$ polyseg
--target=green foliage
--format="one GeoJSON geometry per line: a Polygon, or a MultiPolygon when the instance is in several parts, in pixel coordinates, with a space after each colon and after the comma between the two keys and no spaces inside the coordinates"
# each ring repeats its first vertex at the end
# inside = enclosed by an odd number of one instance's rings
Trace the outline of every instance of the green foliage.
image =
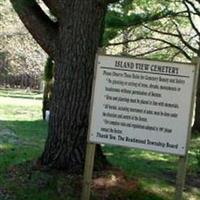
{"type": "MultiPolygon", "coordinates": [[[[182,2],[180,1],[152,0],[140,0],[128,1],[120,1],[113,6],[109,7],[107,23],[106,28],[106,32],[110,27],[110,30],[118,29],[118,34],[115,38],[111,38],[113,41],[108,43],[118,43],[118,45],[108,47],[106,51],[110,54],[122,54],[125,49],[129,55],[142,57],[153,58],[164,60],[187,62],[197,53],[192,49],[199,49],[198,48],[198,33],[195,37],[196,30],[191,25],[190,21],[186,12],[186,8],[182,2]],[[190,46],[195,48],[190,48],[190,46]]],[[[195,19],[199,17],[197,12],[195,19]]],[[[108,41],[105,41],[105,45],[107,45],[108,41]]],[[[191,14],[193,18],[195,14],[191,14]]]]}
{"type": "Polygon", "coordinates": [[[128,15],[124,15],[119,12],[113,11],[109,11],[106,17],[105,24],[107,25],[105,26],[111,28],[115,28],[122,29],[127,28],[131,26],[136,26],[141,25],[144,23],[151,22],[158,19],[163,18],[167,16],[171,16],[175,14],[172,10],[165,9],[157,13],[148,12],[144,13],[135,13],[128,15]]]}
{"type": "Polygon", "coordinates": [[[47,81],[47,82],[52,80],[54,72],[54,65],[53,60],[49,57],[48,57],[45,65],[44,72],[44,80],[47,81]]]}
{"type": "Polygon", "coordinates": [[[200,149],[199,149],[195,151],[195,156],[197,161],[197,165],[199,169],[200,167],[200,149]]]}
{"type": "Polygon", "coordinates": [[[138,24],[141,25],[141,21],[144,22],[149,22],[161,17],[170,16],[177,12],[177,10],[172,7],[171,2],[160,0],[153,0],[155,1],[147,0],[139,1],[137,0],[133,2],[132,0],[123,0],[111,7],[109,7],[108,11],[107,18],[110,18],[108,25],[109,28],[110,23],[112,27],[112,25],[111,21],[116,20],[121,22],[119,24],[123,26],[136,25],[138,24]],[[115,15],[115,17],[112,16],[115,15]]]}
{"type": "Polygon", "coordinates": [[[110,41],[116,37],[117,37],[120,32],[120,30],[116,29],[107,28],[105,32],[104,31],[103,40],[103,46],[106,46],[110,41]]]}
{"type": "Polygon", "coordinates": [[[108,10],[105,20],[104,44],[106,46],[109,42],[111,40],[115,38],[120,35],[123,31],[123,30],[127,30],[127,28],[133,28],[133,29],[137,26],[144,25],[142,24],[153,22],[160,21],[158,20],[168,16],[172,16],[176,14],[176,11],[170,8],[168,8],[169,3],[164,3],[162,0],[162,4],[155,0],[155,5],[150,1],[146,0],[141,2],[137,1],[125,0],[123,0],[118,3],[114,5],[109,7],[108,10]]]}
{"type": "Polygon", "coordinates": [[[114,11],[109,11],[106,16],[105,23],[106,29],[107,27],[110,28],[115,28],[124,27],[125,25],[125,23],[123,19],[122,18],[121,13],[114,11]]]}

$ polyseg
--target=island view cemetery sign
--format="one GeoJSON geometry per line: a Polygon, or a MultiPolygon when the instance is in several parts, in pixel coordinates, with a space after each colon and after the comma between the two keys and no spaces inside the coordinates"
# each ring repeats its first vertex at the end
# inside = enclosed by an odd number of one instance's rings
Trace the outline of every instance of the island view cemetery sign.
{"type": "Polygon", "coordinates": [[[88,139],[89,143],[100,143],[124,146],[173,154],[181,156],[185,156],[187,152],[189,135],[190,131],[194,97],[195,93],[195,87],[197,80],[198,68],[192,64],[165,62],[141,59],[137,59],[113,56],[98,55],[95,64],[96,70],[94,80],[90,119],[90,123],[88,139]]]}
{"type": "Polygon", "coordinates": [[[184,155],[186,151],[186,146],[188,135],[188,128],[190,119],[190,115],[195,69],[194,65],[187,64],[173,63],[117,57],[105,56],[98,56],[97,61],[97,66],[96,79],[94,91],[89,140],[95,143],[102,143],[133,147],[162,152],[165,152],[180,155],[184,155]]]}

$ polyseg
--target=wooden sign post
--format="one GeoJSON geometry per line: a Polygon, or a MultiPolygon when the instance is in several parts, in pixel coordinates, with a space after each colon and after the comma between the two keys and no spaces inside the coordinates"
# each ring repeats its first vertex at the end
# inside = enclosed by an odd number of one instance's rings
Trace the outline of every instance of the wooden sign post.
{"type": "Polygon", "coordinates": [[[179,156],[179,164],[176,185],[176,191],[175,200],[181,200],[185,180],[186,172],[187,154],[191,132],[191,127],[193,108],[195,98],[199,66],[199,59],[196,65],[185,63],[165,62],[141,59],[135,59],[122,57],[99,55],[96,59],[94,80],[90,114],[90,122],[84,174],[83,190],[81,200],[90,200],[90,190],[93,166],[94,162],[95,144],[107,144],[123,146],[148,150],[164,153],[174,154],[179,156]]]}
{"type": "Polygon", "coordinates": [[[86,155],[84,171],[84,175],[83,188],[81,198],[81,200],[88,200],[90,199],[90,195],[91,185],[92,177],[94,162],[94,158],[96,145],[91,143],[88,143],[87,146],[86,151],[86,155]]]}
{"type": "Polygon", "coordinates": [[[182,200],[185,183],[187,167],[188,155],[188,151],[191,135],[191,127],[193,114],[195,102],[195,98],[197,90],[198,79],[199,75],[200,59],[200,58],[194,58],[193,60],[193,64],[196,65],[195,72],[193,87],[192,98],[190,108],[190,114],[188,130],[188,134],[186,146],[186,154],[182,156],[179,157],[177,174],[176,179],[176,185],[175,200],[182,200]]]}
{"type": "MultiPolygon", "coordinates": [[[[90,200],[90,195],[92,180],[93,168],[94,164],[95,152],[96,148],[96,144],[90,143],[89,140],[90,131],[90,127],[89,125],[87,140],[88,140],[86,148],[85,164],[84,168],[83,185],[81,197],[81,200],[90,200]]],[[[96,84],[96,80],[98,60],[98,53],[96,56],[95,63],[93,80],[92,93],[91,101],[90,105],[90,109],[89,124],[91,124],[92,112],[94,105],[93,106],[94,100],[94,95],[96,84]]]]}

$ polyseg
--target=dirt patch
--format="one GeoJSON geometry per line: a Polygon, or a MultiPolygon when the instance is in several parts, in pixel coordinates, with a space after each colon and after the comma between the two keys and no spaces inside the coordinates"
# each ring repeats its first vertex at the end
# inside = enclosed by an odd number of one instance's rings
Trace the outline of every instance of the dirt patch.
{"type": "MultiPolygon", "coordinates": [[[[22,165],[17,165],[10,168],[7,173],[6,178],[8,183],[17,183],[14,187],[16,192],[20,188],[22,188],[25,190],[29,190],[29,188],[35,188],[35,190],[42,193],[42,192],[50,190],[58,196],[58,199],[65,199],[67,195],[67,197],[72,197],[70,198],[76,200],[80,199],[80,196],[82,191],[83,179],[83,175],[70,175],[64,172],[58,171],[49,171],[47,172],[33,169],[32,164],[27,162],[22,165]]],[[[130,195],[139,190],[139,185],[137,180],[128,179],[122,170],[114,168],[110,168],[100,172],[94,172],[94,175],[91,190],[91,199],[102,200],[122,200],[129,199],[126,195],[130,195]]],[[[0,198],[4,200],[6,198],[0,198]]],[[[17,196],[17,200],[19,199],[17,196]]]]}
{"type": "Polygon", "coordinates": [[[123,199],[123,197],[125,194],[134,192],[138,190],[139,188],[139,184],[137,180],[129,179],[126,176],[122,170],[114,168],[110,168],[106,170],[101,172],[102,173],[96,173],[92,184],[92,191],[96,193],[96,196],[100,199],[104,200],[105,199],[111,199],[111,197],[115,195],[116,197],[117,195],[118,199],[123,199]]]}

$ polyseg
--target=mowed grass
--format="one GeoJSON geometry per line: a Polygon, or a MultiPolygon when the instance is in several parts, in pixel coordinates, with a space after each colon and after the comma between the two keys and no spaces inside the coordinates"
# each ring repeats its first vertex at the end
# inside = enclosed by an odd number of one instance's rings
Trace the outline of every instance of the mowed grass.
{"type": "MultiPolygon", "coordinates": [[[[40,156],[43,150],[45,141],[47,136],[47,123],[42,120],[41,105],[42,107],[41,94],[31,93],[28,94],[24,91],[16,90],[5,91],[0,89],[0,132],[9,130],[15,135],[14,139],[10,138],[0,143],[0,200],[49,200],[72,200],[79,199],[76,194],[81,191],[74,191],[72,178],[65,175],[56,173],[56,175],[51,173],[36,172],[32,173],[29,165],[40,156]]],[[[105,145],[103,149],[109,161],[115,166],[123,170],[128,179],[137,179],[139,183],[141,190],[127,194],[122,198],[118,198],[121,194],[117,193],[110,197],[111,200],[123,199],[124,200],[170,200],[174,199],[174,189],[178,158],[176,156],[128,148],[105,145]]],[[[189,153],[188,174],[186,188],[184,192],[184,200],[200,200],[200,192],[198,179],[200,179],[199,172],[200,166],[197,166],[196,151],[200,146],[200,137],[192,138],[191,147],[189,153]]],[[[96,199],[95,194],[93,194],[91,199],[96,199]]]]}
{"type": "MultiPolygon", "coordinates": [[[[25,91],[6,91],[0,90],[0,132],[2,133],[8,130],[11,132],[11,136],[8,135],[7,142],[6,140],[2,141],[0,137],[1,144],[0,142],[0,200],[9,199],[9,194],[11,195],[13,192],[17,194],[21,193],[26,196],[30,191],[25,191],[20,191],[18,183],[7,180],[8,171],[13,167],[20,164],[25,163],[28,161],[36,160],[42,152],[47,134],[47,123],[41,120],[41,109],[42,101],[34,98],[34,94],[27,95],[25,91]],[[1,196],[1,192],[6,194],[1,196]]],[[[24,199],[19,195],[17,195],[16,199],[24,199]]]]}

